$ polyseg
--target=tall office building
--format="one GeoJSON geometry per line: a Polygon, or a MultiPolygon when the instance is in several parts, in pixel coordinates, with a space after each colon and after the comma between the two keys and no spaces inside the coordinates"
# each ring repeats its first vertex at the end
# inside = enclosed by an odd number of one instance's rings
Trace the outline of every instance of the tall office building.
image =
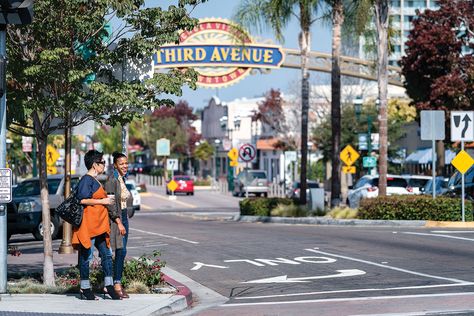
{"type": "Polygon", "coordinates": [[[426,9],[436,10],[439,6],[437,0],[391,0],[391,4],[390,13],[392,21],[392,27],[399,31],[399,36],[397,36],[395,40],[394,51],[389,57],[389,65],[398,65],[398,63],[404,55],[405,49],[405,43],[408,39],[409,32],[413,27],[411,23],[416,16],[416,10],[424,11],[426,9]]]}

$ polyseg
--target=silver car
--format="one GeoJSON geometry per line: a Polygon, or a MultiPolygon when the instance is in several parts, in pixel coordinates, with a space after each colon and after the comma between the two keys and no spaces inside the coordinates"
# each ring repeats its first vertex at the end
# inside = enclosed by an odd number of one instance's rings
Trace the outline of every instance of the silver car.
{"type": "Polygon", "coordinates": [[[269,187],[266,171],[262,170],[250,170],[246,169],[241,171],[238,175],[234,180],[234,185],[233,196],[245,196],[247,191],[249,195],[250,194],[254,194],[257,196],[261,196],[268,197],[269,187]]]}

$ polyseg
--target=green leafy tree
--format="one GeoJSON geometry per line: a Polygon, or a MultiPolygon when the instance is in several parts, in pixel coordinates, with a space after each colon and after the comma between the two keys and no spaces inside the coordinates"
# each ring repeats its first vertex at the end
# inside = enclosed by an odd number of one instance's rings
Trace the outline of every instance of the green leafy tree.
{"type": "MultiPolygon", "coordinates": [[[[210,159],[214,154],[214,147],[206,141],[203,141],[196,147],[193,154],[194,158],[200,161],[206,161],[210,159]]],[[[202,169],[200,168],[199,172],[201,172],[200,176],[202,177],[202,169]]]]}
{"type": "Polygon", "coordinates": [[[54,130],[77,125],[91,119],[112,124],[126,124],[146,109],[163,105],[173,106],[172,99],[157,97],[163,94],[181,95],[182,86],[188,84],[191,88],[195,88],[196,74],[194,70],[174,70],[156,74],[151,78],[141,81],[137,78],[128,78],[125,82],[123,76],[115,77],[114,72],[120,65],[137,68],[141,66],[140,61],[151,56],[155,50],[165,43],[178,42],[180,30],[192,30],[198,21],[189,17],[186,5],[195,5],[205,0],[176,0],[177,5],[170,5],[167,9],[157,8],[144,8],[144,0],[61,1],[57,0],[36,0],[34,6],[34,19],[32,24],[25,26],[9,26],[7,33],[7,50],[9,58],[8,73],[8,107],[9,129],[19,134],[35,136],[38,144],[43,226],[44,230],[44,261],[43,278],[46,285],[54,285],[53,253],[50,232],[50,213],[46,175],[46,147],[48,135],[54,130]],[[112,32],[107,25],[112,19],[120,22],[120,27],[112,32]]]}
{"type": "Polygon", "coordinates": [[[98,140],[102,144],[104,152],[110,154],[115,151],[122,152],[122,128],[120,125],[114,126],[103,125],[98,128],[94,134],[94,138],[98,140]]]}
{"type": "Polygon", "coordinates": [[[309,87],[309,72],[308,68],[309,54],[311,47],[311,35],[310,28],[315,23],[317,13],[320,8],[321,0],[242,0],[235,15],[235,20],[239,23],[247,27],[261,31],[264,26],[271,27],[278,41],[283,41],[283,30],[288,24],[291,18],[296,18],[300,24],[299,44],[301,52],[301,72],[302,76],[301,91],[301,98],[302,102],[301,107],[301,177],[300,181],[301,185],[300,204],[306,204],[306,194],[308,138],[309,87]]]}
{"type": "MultiPolygon", "coordinates": [[[[373,119],[378,116],[376,105],[374,101],[363,104],[362,112],[358,118],[352,106],[347,106],[343,107],[342,116],[341,143],[343,147],[349,144],[355,147],[358,142],[358,133],[367,133],[368,127],[368,119],[369,115],[373,119]]],[[[409,101],[402,99],[390,99],[388,109],[388,141],[392,144],[404,136],[403,124],[416,120],[416,111],[415,107],[409,105],[409,101]]],[[[329,161],[332,156],[332,148],[330,135],[331,127],[331,123],[330,116],[327,116],[318,127],[313,130],[312,138],[318,149],[322,152],[324,161],[329,161]]],[[[397,158],[398,152],[398,148],[392,145],[389,152],[390,157],[397,158]]],[[[379,123],[376,120],[371,127],[373,133],[380,133],[379,123]]],[[[358,162],[361,168],[361,159],[358,162]]]]}

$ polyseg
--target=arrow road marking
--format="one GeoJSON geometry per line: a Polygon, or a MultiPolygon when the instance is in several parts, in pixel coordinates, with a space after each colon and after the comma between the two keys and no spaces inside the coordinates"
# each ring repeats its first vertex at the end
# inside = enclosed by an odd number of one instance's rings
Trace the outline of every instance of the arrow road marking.
{"type": "Polygon", "coordinates": [[[471,121],[470,117],[466,114],[462,120],[465,124],[461,134],[462,139],[463,138],[465,138],[465,134],[469,126],[469,122],[471,121]]]}
{"type": "Polygon", "coordinates": [[[240,283],[299,283],[304,283],[311,282],[307,280],[323,279],[330,278],[335,278],[355,276],[367,274],[364,271],[356,269],[348,269],[346,270],[337,270],[337,274],[317,276],[306,277],[294,278],[288,278],[287,275],[279,276],[268,278],[242,282],[240,283]]]}

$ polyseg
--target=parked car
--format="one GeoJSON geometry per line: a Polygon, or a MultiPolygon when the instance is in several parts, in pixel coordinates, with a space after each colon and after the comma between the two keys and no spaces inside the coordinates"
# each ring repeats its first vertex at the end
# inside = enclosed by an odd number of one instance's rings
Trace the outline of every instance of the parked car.
{"type": "MultiPolygon", "coordinates": [[[[444,195],[451,197],[461,197],[462,187],[462,175],[457,170],[450,178],[448,182],[448,188],[444,195]]],[[[474,201],[474,169],[472,166],[464,175],[465,199],[469,200],[474,201]]]]}
{"type": "Polygon", "coordinates": [[[134,216],[135,211],[139,211],[141,207],[141,196],[140,196],[138,188],[133,180],[126,180],[125,184],[127,188],[130,192],[133,198],[133,210],[132,212],[128,214],[130,218],[134,216]]]}
{"type": "MultiPolygon", "coordinates": [[[[187,195],[194,195],[194,183],[193,179],[189,176],[185,175],[173,175],[173,180],[177,182],[178,186],[174,193],[184,193],[187,195]]],[[[171,191],[166,188],[166,192],[169,196],[171,193],[171,191]]]]}
{"type": "MultiPolygon", "coordinates": [[[[448,184],[449,178],[446,178],[442,176],[437,176],[435,179],[435,190],[436,195],[441,195],[447,192],[448,188],[448,184]]],[[[433,179],[431,178],[422,189],[422,194],[428,195],[432,195],[433,193],[433,179]]]]}
{"type": "MultiPolygon", "coordinates": [[[[294,181],[290,189],[287,193],[287,197],[296,199],[300,197],[300,182],[298,181],[294,181]]],[[[319,188],[319,184],[318,182],[309,180],[308,182],[307,180],[307,196],[309,200],[309,190],[312,188],[319,188]]]]}
{"type": "Polygon", "coordinates": [[[403,175],[404,178],[408,181],[408,185],[413,189],[413,193],[416,194],[422,194],[422,189],[426,184],[428,181],[432,179],[432,176],[420,175],[403,175]]]}
{"type": "MultiPolygon", "coordinates": [[[[12,193],[12,202],[7,204],[7,237],[8,239],[14,234],[32,233],[36,240],[43,240],[42,209],[40,195],[40,187],[39,178],[32,178],[20,182],[15,188],[12,193]]],[[[63,175],[52,175],[47,178],[49,197],[49,201],[51,213],[51,230],[52,238],[57,238],[59,234],[62,221],[54,212],[55,208],[64,200],[63,195],[64,179],[63,175]]],[[[79,176],[73,175],[71,178],[71,188],[75,187],[79,181],[79,176]]]]}
{"type": "Polygon", "coordinates": [[[248,194],[254,194],[258,196],[263,196],[267,197],[269,190],[269,184],[267,180],[267,176],[266,171],[262,170],[255,170],[243,169],[234,179],[234,185],[233,196],[244,196],[248,190],[248,194]]]}
{"type": "MultiPolygon", "coordinates": [[[[354,187],[350,187],[347,200],[349,207],[353,208],[357,208],[363,198],[373,198],[378,196],[379,192],[378,186],[379,176],[365,175],[359,179],[354,187]]],[[[408,195],[413,194],[413,190],[408,184],[407,180],[401,176],[391,175],[387,175],[387,195],[402,195],[406,194],[408,195]]]]}

